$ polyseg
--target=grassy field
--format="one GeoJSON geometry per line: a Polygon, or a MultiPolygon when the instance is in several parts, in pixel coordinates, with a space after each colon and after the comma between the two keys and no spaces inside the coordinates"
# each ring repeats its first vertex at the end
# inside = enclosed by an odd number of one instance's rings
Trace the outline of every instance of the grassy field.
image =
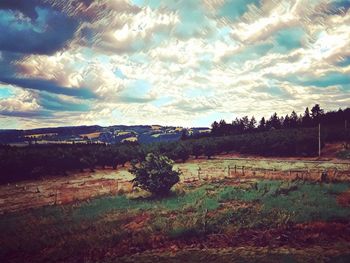
{"type": "Polygon", "coordinates": [[[199,166],[206,167],[228,167],[226,166],[234,167],[235,165],[239,167],[254,168],[276,170],[284,171],[293,170],[311,170],[315,169],[319,170],[330,169],[337,169],[341,171],[350,169],[350,162],[343,162],[321,161],[294,160],[286,160],[251,158],[234,158],[230,159],[225,157],[217,159],[209,160],[200,160],[197,162],[188,162],[184,164],[178,164],[178,166],[196,170],[199,166]]]}
{"type": "Polygon", "coordinates": [[[158,262],[321,262],[350,262],[350,218],[349,195],[350,183],[319,184],[301,181],[293,182],[249,179],[239,182],[227,179],[208,183],[183,184],[175,188],[171,196],[163,199],[133,199],[143,193],[105,197],[63,206],[54,206],[3,215],[0,216],[0,254],[1,262],[158,262]]]}

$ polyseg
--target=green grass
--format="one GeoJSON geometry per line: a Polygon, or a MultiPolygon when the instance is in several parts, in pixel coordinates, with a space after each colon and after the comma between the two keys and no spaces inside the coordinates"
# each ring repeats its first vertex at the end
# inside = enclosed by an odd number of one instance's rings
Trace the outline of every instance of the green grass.
{"type": "Polygon", "coordinates": [[[174,194],[162,199],[131,200],[124,196],[114,196],[99,198],[70,205],[48,207],[4,215],[0,215],[0,258],[14,255],[19,263],[22,256],[37,255],[41,251],[46,251],[39,257],[38,262],[70,260],[66,257],[75,257],[83,254],[87,251],[94,251],[117,246],[127,239],[130,247],[142,247],[149,242],[150,236],[159,235],[169,239],[189,238],[215,234],[229,233],[243,229],[266,229],[285,226],[289,224],[312,221],[342,219],[347,221],[350,217],[350,209],[339,206],[336,201],[337,194],[346,191],[350,188],[350,183],[315,184],[306,182],[289,182],[266,180],[245,182],[236,186],[230,185],[224,181],[192,187],[187,187],[183,195],[174,194]],[[149,219],[133,232],[125,227],[131,222],[143,215],[149,219]]]}

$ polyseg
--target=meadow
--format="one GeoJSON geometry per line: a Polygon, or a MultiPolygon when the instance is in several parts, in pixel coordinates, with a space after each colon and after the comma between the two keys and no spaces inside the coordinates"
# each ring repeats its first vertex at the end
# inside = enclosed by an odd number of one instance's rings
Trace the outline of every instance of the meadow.
{"type": "Polygon", "coordinates": [[[169,197],[160,199],[149,197],[140,190],[135,192],[103,197],[57,206],[48,206],[0,215],[0,256],[3,262],[164,262],[201,262],[210,260],[212,262],[350,262],[350,223],[349,182],[327,183],[257,179],[251,178],[221,178],[209,182],[199,181],[177,184],[169,197]]]}

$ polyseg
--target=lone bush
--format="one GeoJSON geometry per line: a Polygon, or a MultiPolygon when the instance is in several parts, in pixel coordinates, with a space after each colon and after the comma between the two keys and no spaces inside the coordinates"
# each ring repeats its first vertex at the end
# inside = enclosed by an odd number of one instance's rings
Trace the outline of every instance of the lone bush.
{"type": "Polygon", "coordinates": [[[173,170],[173,161],[167,157],[162,155],[156,155],[152,153],[148,153],[143,162],[132,162],[132,168],[129,170],[135,177],[133,181],[135,186],[137,186],[152,193],[153,194],[159,196],[163,196],[168,194],[172,186],[178,182],[180,173],[173,170]]]}

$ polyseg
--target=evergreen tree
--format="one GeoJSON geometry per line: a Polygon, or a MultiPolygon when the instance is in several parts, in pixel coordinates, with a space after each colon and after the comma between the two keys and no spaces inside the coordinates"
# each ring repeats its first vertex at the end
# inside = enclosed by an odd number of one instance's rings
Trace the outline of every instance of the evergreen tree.
{"type": "Polygon", "coordinates": [[[299,118],[295,111],[293,110],[290,116],[290,128],[296,128],[298,126],[299,118]]]}
{"type": "Polygon", "coordinates": [[[252,116],[251,120],[249,122],[248,127],[248,131],[253,131],[255,128],[256,124],[256,120],[254,116],[252,116]]]}
{"type": "Polygon", "coordinates": [[[266,122],[264,117],[262,117],[259,123],[258,128],[260,131],[264,131],[266,127],[266,122]]]}
{"type": "Polygon", "coordinates": [[[309,108],[307,106],[304,113],[304,114],[302,118],[302,126],[305,127],[310,127],[312,124],[312,120],[310,116],[309,108]]]}
{"type": "Polygon", "coordinates": [[[281,123],[279,118],[276,112],[270,117],[269,121],[269,125],[270,123],[271,128],[278,129],[282,128],[281,127],[281,123]]]}
{"type": "Polygon", "coordinates": [[[321,118],[324,114],[324,113],[323,109],[321,109],[319,104],[315,104],[315,105],[311,110],[311,114],[314,124],[320,122],[321,118]]]}

